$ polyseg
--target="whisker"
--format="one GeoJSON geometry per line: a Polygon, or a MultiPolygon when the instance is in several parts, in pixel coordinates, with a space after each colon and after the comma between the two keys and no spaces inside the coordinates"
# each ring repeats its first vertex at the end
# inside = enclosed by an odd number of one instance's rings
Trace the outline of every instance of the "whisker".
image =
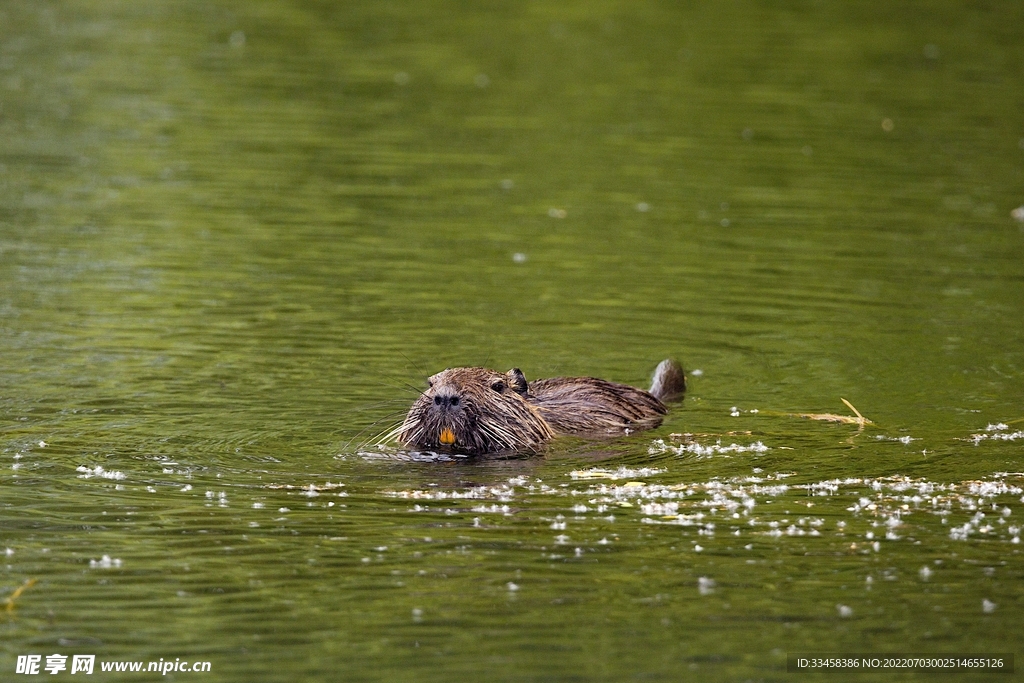
{"type": "MultiPolygon", "coordinates": [[[[393,411],[370,423],[354,435],[345,445],[344,449],[348,451],[352,443],[358,438],[369,430],[378,425],[386,420],[389,421],[396,416],[401,415],[406,412],[404,411],[393,411]]],[[[363,447],[368,442],[364,441],[359,447],[363,447]]]]}
{"type": "Polygon", "coordinates": [[[417,364],[410,359],[404,352],[399,351],[400,355],[405,358],[408,363],[413,366],[415,370],[423,376],[426,376],[426,372],[417,364]]]}

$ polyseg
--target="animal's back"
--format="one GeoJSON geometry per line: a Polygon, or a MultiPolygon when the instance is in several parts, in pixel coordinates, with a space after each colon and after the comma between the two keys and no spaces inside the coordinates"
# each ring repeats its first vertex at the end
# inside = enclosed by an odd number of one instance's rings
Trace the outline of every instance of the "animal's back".
{"type": "Polygon", "coordinates": [[[659,425],[667,411],[664,404],[648,392],[626,385],[589,377],[559,377],[534,381],[529,384],[528,401],[533,404],[544,419],[555,432],[565,434],[597,434],[620,433],[626,429],[649,429],[659,425]]]}

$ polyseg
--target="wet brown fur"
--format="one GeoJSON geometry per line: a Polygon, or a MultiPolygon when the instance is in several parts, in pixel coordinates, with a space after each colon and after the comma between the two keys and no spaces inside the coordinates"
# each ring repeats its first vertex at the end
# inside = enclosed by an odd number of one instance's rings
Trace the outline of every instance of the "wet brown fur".
{"type": "Polygon", "coordinates": [[[648,392],[626,385],[589,377],[560,378],[538,380],[530,383],[530,400],[541,415],[557,434],[620,434],[626,429],[636,430],[653,428],[659,425],[668,410],[663,403],[648,392]]]}
{"type": "Polygon", "coordinates": [[[407,447],[474,454],[516,450],[533,450],[559,433],[591,436],[610,436],[658,426],[668,410],[661,399],[672,398],[685,390],[685,376],[676,362],[666,360],[656,370],[652,386],[657,395],[626,385],[589,377],[551,378],[528,383],[520,370],[515,368],[506,373],[476,367],[447,369],[430,377],[428,389],[415,401],[403,423],[393,434],[407,447]],[[441,435],[448,430],[455,441],[447,445],[441,435]]]}

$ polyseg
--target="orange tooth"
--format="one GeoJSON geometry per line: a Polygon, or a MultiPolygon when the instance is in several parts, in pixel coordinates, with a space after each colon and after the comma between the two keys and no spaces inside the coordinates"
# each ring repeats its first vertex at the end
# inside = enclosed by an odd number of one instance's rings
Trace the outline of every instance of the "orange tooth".
{"type": "Polygon", "coordinates": [[[450,445],[454,444],[455,440],[455,436],[454,431],[448,428],[445,428],[441,430],[439,438],[440,442],[445,445],[450,445]]]}

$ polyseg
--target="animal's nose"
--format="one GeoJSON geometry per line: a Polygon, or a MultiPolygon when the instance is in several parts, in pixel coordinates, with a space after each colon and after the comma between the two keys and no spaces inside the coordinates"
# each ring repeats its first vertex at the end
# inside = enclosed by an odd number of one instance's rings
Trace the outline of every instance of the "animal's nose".
{"type": "Polygon", "coordinates": [[[439,407],[445,408],[452,407],[452,408],[456,407],[460,404],[460,400],[458,396],[439,395],[434,396],[434,404],[439,407]]]}

